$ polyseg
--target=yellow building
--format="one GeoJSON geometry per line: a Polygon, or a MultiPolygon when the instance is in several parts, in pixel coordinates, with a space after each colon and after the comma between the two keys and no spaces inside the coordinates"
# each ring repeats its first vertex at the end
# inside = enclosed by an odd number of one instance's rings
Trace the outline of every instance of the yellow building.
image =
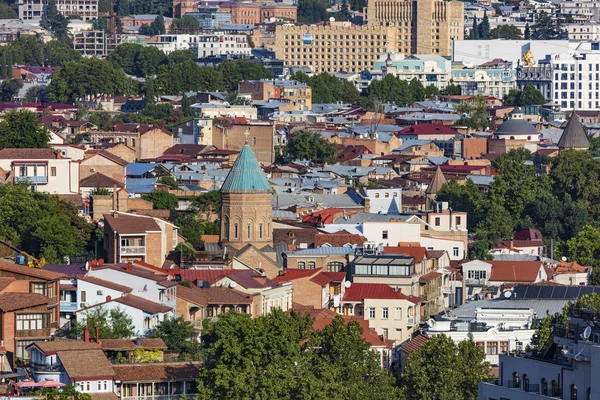
{"type": "Polygon", "coordinates": [[[310,66],[315,73],[327,72],[334,73],[339,71],[358,72],[368,69],[372,69],[374,62],[378,60],[379,54],[397,48],[395,28],[382,26],[354,26],[349,22],[331,22],[322,26],[311,25],[305,26],[279,25],[276,29],[275,52],[277,58],[283,60],[285,66],[310,66]]]}
{"type": "Polygon", "coordinates": [[[303,26],[281,25],[276,28],[274,49],[277,58],[283,60],[285,66],[311,67],[314,73],[343,71],[350,72],[360,72],[366,69],[371,70],[381,53],[398,52],[406,54],[435,54],[449,57],[452,53],[452,41],[464,39],[463,3],[458,1],[426,0],[370,0],[365,17],[368,24],[356,27],[349,22],[330,22],[323,25],[311,25],[303,26]]]}

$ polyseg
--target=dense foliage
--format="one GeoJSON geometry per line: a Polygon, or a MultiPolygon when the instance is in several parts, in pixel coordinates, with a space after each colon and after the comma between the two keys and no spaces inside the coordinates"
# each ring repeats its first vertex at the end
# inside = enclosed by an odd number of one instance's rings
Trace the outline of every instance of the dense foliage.
{"type": "Polygon", "coordinates": [[[44,126],[40,124],[36,113],[24,110],[25,111],[9,111],[5,113],[4,118],[0,123],[0,149],[7,148],[46,148],[50,139],[50,134],[48,129],[44,126]]]}
{"type": "Polygon", "coordinates": [[[79,216],[77,207],[58,198],[58,196],[31,191],[24,185],[0,185],[0,237],[30,254],[45,258],[47,262],[56,263],[62,262],[63,257],[82,254],[90,238],[92,227],[85,219],[79,216]]]}
{"type": "Polygon", "coordinates": [[[433,337],[408,357],[408,361],[401,376],[401,385],[404,396],[408,400],[434,399],[445,400],[463,399],[468,400],[476,400],[478,396],[478,384],[482,381],[491,379],[492,375],[489,363],[485,361],[485,355],[484,350],[480,348],[471,340],[465,340],[456,345],[451,338],[443,335],[433,337]]]}
{"type": "Polygon", "coordinates": [[[200,398],[241,400],[246,399],[320,399],[343,400],[398,399],[399,391],[394,385],[394,377],[379,366],[378,357],[369,350],[370,345],[361,338],[362,329],[355,320],[347,323],[339,316],[334,318],[332,324],[319,331],[312,331],[312,319],[307,315],[303,316],[293,311],[289,315],[277,309],[271,314],[252,319],[249,315],[230,312],[220,315],[218,319],[207,324],[202,342],[206,347],[207,357],[201,369],[198,382],[200,398]]]}
{"type": "Polygon", "coordinates": [[[161,338],[165,343],[169,350],[179,351],[182,358],[187,359],[197,359],[199,355],[199,343],[195,340],[193,332],[193,326],[191,322],[185,320],[181,317],[177,318],[168,318],[161,321],[151,333],[149,337],[154,337],[161,338]]]}
{"type": "Polygon", "coordinates": [[[332,163],[335,161],[335,157],[337,150],[336,145],[327,141],[320,133],[309,131],[297,131],[299,132],[292,133],[283,151],[285,157],[291,159],[310,160],[319,163],[332,163]]]}
{"type": "Polygon", "coordinates": [[[291,78],[306,84],[312,88],[312,102],[315,104],[323,104],[339,102],[354,104],[358,102],[360,94],[352,82],[345,80],[339,79],[327,73],[318,74],[311,77],[302,72],[298,72],[291,78]]]}
{"type": "Polygon", "coordinates": [[[146,193],[141,196],[142,199],[148,201],[152,203],[154,209],[162,209],[173,210],[177,208],[179,204],[178,200],[176,195],[172,194],[165,190],[155,190],[150,193],[146,193]]]}
{"type": "Polygon", "coordinates": [[[549,14],[543,11],[541,11],[536,13],[535,18],[535,24],[531,28],[531,39],[536,40],[552,40],[567,39],[567,33],[562,24],[560,18],[556,18],[549,14]]]}
{"type": "Polygon", "coordinates": [[[180,229],[181,234],[187,239],[190,244],[197,246],[202,244],[201,236],[204,234],[211,234],[215,235],[220,233],[220,224],[218,220],[221,208],[221,204],[220,191],[214,190],[195,197],[191,198],[191,204],[185,212],[179,214],[176,221],[177,225],[180,229]]]}
{"type": "Polygon", "coordinates": [[[521,92],[516,89],[510,89],[508,94],[504,99],[504,105],[518,106],[539,105],[545,104],[546,100],[541,92],[530,83],[528,83],[521,92]]]}
{"type": "Polygon", "coordinates": [[[519,40],[523,39],[523,35],[520,29],[514,25],[499,25],[490,31],[491,39],[500,39],[515,40],[519,40]]]}
{"type": "Polygon", "coordinates": [[[87,325],[91,336],[94,337],[96,327],[98,327],[100,339],[123,339],[132,337],[136,334],[132,319],[127,312],[119,308],[107,309],[102,306],[98,306],[83,312],[83,322],[74,321],[71,330],[71,335],[81,338],[83,336],[84,326],[87,325]]]}

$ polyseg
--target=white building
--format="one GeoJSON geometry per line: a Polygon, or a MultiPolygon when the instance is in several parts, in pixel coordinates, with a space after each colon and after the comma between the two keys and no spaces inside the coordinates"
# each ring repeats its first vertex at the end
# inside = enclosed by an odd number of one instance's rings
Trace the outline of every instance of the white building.
{"type": "Polygon", "coordinates": [[[450,83],[451,73],[451,61],[438,55],[415,55],[405,56],[401,53],[397,53],[391,54],[381,54],[379,61],[375,62],[373,67],[374,73],[381,72],[381,78],[384,78],[388,74],[399,78],[403,80],[410,81],[415,78],[421,82],[424,86],[433,85],[442,90],[450,83]]]}
{"type": "Polygon", "coordinates": [[[453,40],[453,47],[452,62],[462,62],[465,64],[478,65],[492,60],[498,58],[511,62],[515,67],[526,51],[530,50],[536,59],[543,59],[547,54],[558,53],[568,53],[576,44],[570,45],[568,40],[552,40],[548,41],[534,40],[453,40]]]}
{"type": "Polygon", "coordinates": [[[204,35],[199,35],[194,38],[196,40],[193,44],[197,49],[198,58],[213,57],[217,57],[225,55],[248,56],[251,54],[251,49],[248,42],[248,36],[244,34],[236,34],[214,33],[216,34],[204,35]]]}
{"type": "Polygon", "coordinates": [[[476,308],[476,319],[471,321],[444,319],[437,321],[430,319],[427,323],[427,335],[432,336],[443,334],[449,337],[457,344],[464,340],[472,339],[475,343],[485,351],[487,361],[494,366],[499,365],[499,355],[524,350],[526,346],[530,345],[532,336],[535,332],[535,317],[533,309],[492,309],[476,308]]]}
{"type": "Polygon", "coordinates": [[[24,148],[20,149],[7,148],[0,150],[0,166],[3,170],[11,173],[13,183],[27,183],[32,189],[36,191],[62,195],[75,194],[79,194],[79,165],[78,161],[62,157],[58,151],[51,149],[42,149],[24,148]]]}
{"type": "Polygon", "coordinates": [[[562,0],[560,3],[560,14],[567,16],[571,16],[575,22],[593,21],[600,22],[600,10],[597,1],[593,0],[562,0]]]}
{"type": "Polygon", "coordinates": [[[401,204],[402,188],[385,188],[383,189],[364,189],[364,193],[369,200],[370,204],[370,213],[391,214],[399,214],[401,210],[401,204]]]}
{"type": "Polygon", "coordinates": [[[221,104],[201,103],[196,103],[191,106],[192,111],[198,115],[207,118],[213,118],[225,116],[238,117],[242,117],[255,120],[257,119],[257,111],[256,107],[248,105],[230,105],[226,103],[221,104]]]}
{"type": "Polygon", "coordinates": [[[552,97],[555,103],[559,105],[561,110],[596,110],[600,108],[600,51],[583,51],[567,53],[552,54],[550,58],[550,62],[553,68],[552,81],[552,97]]]}
{"type": "Polygon", "coordinates": [[[600,23],[590,23],[580,24],[574,23],[572,24],[568,24],[566,27],[568,34],[568,39],[572,41],[596,41],[600,40],[600,23]]]}

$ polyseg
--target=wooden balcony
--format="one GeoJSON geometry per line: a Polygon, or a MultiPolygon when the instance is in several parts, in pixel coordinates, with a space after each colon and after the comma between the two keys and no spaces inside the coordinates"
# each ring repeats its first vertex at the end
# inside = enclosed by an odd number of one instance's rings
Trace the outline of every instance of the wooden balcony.
{"type": "Polygon", "coordinates": [[[19,338],[23,338],[25,337],[29,338],[48,337],[51,335],[51,328],[49,327],[47,328],[38,329],[20,330],[16,330],[15,333],[15,337],[19,338]]]}

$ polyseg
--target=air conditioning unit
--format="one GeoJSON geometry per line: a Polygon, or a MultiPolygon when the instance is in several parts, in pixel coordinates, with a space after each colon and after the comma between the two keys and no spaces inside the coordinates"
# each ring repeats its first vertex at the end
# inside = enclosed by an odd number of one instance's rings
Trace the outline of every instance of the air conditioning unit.
{"type": "Polygon", "coordinates": [[[102,294],[103,296],[103,291],[102,290],[98,290],[97,293],[97,295],[101,296],[102,294]]]}
{"type": "Polygon", "coordinates": [[[96,172],[96,169],[94,168],[90,168],[90,172],[96,172]]]}

